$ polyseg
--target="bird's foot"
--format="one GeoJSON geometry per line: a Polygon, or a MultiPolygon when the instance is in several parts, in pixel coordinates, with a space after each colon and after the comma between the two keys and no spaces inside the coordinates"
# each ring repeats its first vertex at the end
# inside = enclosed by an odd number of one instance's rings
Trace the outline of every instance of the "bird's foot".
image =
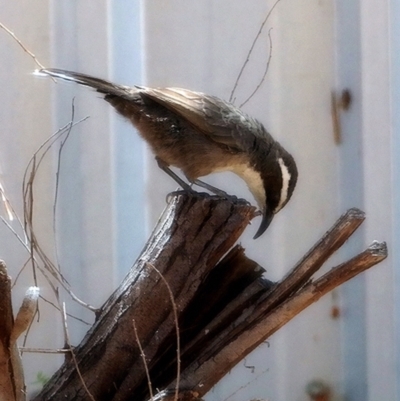
{"type": "Polygon", "coordinates": [[[244,199],[238,197],[234,195],[231,195],[226,192],[207,183],[197,179],[192,181],[192,184],[199,186],[208,190],[221,198],[226,199],[232,202],[233,203],[244,203],[249,206],[251,206],[251,203],[244,199]]]}
{"type": "Polygon", "coordinates": [[[184,195],[199,198],[207,198],[211,196],[211,195],[205,192],[198,192],[189,187],[189,191],[187,188],[179,190],[173,191],[167,194],[166,199],[167,203],[169,203],[173,197],[184,195]]]}

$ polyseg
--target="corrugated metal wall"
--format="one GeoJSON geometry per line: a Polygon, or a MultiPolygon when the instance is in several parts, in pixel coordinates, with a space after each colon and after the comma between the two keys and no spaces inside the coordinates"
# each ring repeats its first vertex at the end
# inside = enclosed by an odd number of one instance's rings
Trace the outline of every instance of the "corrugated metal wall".
{"type": "MultiPolygon", "coordinates": [[[[256,226],[249,227],[242,240],[248,255],[268,269],[267,276],[275,281],[284,275],[345,209],[354,205],[367,211],[367,223],[330,263],[327,268],[360,251],[374,239],[388,240],[390,252],[398,238],[395,198],[397,153],[392,145],[398,140],[395,112],[399,106],[395,88],[390,86],[398,65],[396,57],[396,15],[388,13],[398,2],[364,1],[294,0],[279,2],[255,48],[235,96],[237,105],[247,98],[261,78],[269,55],[268,29],[272,27],[272,59],[265,83],[243,109],[261,120],[269,130],[297,159],[300,177],[294,197],[260,240],[252,241],[256,226]],[[342,119],[342,146],[334,143],[330,110],[331,90],[351,89],[354,101],[342,119]]],[[[0,147],[1,178],[17,210],[21,211],[20,188],[23,170],[34,150],[53,132],[70,120],[72,100],[75,96],[75,120],[90,115],[89,119],[74,129],[63,152],[57,216],[57,236],[61,268],[79,296],[100,306],[130,267],[164,207],[166,194],[177,186],[159,170],[145,146],[128,124],[121,120],[99,96],[86,89],[31,77],[34,62],[0,29],[0,50],[3,67],[0,71],[1,120],[0,147]]],[[[45,65],[82,71],[128,84],[184,87],[228,98],[253,40],[273,3],[259,0],[145,1],[81,1],[57,0],[35,4],[27,0],[16,3],[0,0],[0,21],[13,29],[45,65]]],[[[256,398],[280,401],[306,401],[305,385],[315,378],[323,379],[333,388],[333,400],[396,400],[396,299],[395,262],[393,257],[310,307],[236,367],[208,396],[207,400],[248,400],[256,398]],[[337,320],[331,317],[332,306],[341,308],[337,320]]],[[[37,225],[41,240],[52,254],[52,211],[57,153],[55,148],[44,168],[37,194],[37,225]]],[[[54,337],[58,313],[44,306],[40,324],[36,324],[29,341],[30,346],[62,346],[61,326],[54,337]]],[[[0,257],[6,260],[14,277],[28,255],[4,225],[0,225],[0,257]]],[[[34,382],[39,368],[49,374],[60,361],[48,356],[27,355],[28,384],[34,382]]],[[[237,195],[252,199],[243,182],[231,175],[216,175],[207,181],[237,195]]],[[[21,298],[32,277],[26,272],[15,290],[15,299],[21,298]]],[[[72,339],[77,343],[87,327],[71,321],[72,339]]],[[[81,313],[77,307],[70,303],[70,312],[81,313]]]]}

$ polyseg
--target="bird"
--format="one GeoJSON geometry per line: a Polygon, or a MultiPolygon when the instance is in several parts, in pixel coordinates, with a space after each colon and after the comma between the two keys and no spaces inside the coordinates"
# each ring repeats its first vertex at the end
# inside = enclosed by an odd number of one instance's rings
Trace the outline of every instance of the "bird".
{"type": "Polygon", "coordinates": [[[257,203],[262,215],[262,221],[253,239],[260,237],[269,226],[273,218],[289,201],[296,185],[298,172],[294,158],[274,139],[257,119],[251,117],[232,103],[211,95],[185,89],[172,87],[154,88],[143,86],[124,86],[85,74],[54,68],[44,68],[34,71],[36,75],[47,76],[77,83],[94,89],[124,117],[134,125],[144,140],[150,145],[160,168],[177,181],[184,189],[191,190],[191,184],[204,187],[218,194],[227,194],[198,179],[213,173],[229,171],[234,173],[244,180],[257,203]],[[171,170],[170,165],[179,168],[187,178],[190,185],[171,170]]]}

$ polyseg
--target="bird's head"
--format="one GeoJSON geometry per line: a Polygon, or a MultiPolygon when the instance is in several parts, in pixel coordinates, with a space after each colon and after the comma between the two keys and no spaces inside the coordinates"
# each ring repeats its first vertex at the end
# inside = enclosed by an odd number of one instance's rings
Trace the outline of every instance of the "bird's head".
{"type": "Polygon", "coordinates": [[[291,197],[297,181],[298,173],[295,161],[291,155],[276,141],[270,149],[267,156],[263,157],[259,154],[255,156],[254,165],[254,169],[259,173],[262,184],[257,186],[259,188],[253,190],[251,189],[260,208],[262,213],[262,222],[254,238],[255,239],[262,235],[268,227],[276,213],[280,211],[287,203],[291,197]]]}

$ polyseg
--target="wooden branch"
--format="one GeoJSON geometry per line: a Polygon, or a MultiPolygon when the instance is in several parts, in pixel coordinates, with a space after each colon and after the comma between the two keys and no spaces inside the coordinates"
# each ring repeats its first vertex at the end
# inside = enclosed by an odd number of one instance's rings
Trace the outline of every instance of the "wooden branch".
{"type": "Polygon", "coordinates": [[[108,400],[119,401],[131,400],[142,401],[150,399],[149,380],[154,394],[156,389],[164,390],[154,395],[154,400],[175,400],[175,385],[180,388],[178,400],[193,401],[199,399],[235,365],[257,346],[306,307],[337,286],[384,259],[387,253],[385,244],[375,243],[364,252],[312,282],[312,276],[322,265],[352,234],[365,218],[364,213],[356,209],[348,210],[280,283],[273,283],[261,277],[265,270],[245,255],[242,247],[233,245],[255,214],[254,208],[243,202],[232,203],[215,197],[179,195],[174,197],[137,262],[121,285],[100,310],[96,322],[83,341],[74,351],[85,386],[78,377],[73,360],[69,358],[34,401],[63,399],[88,400],[85,385],[96,401],[108,400]],[[177,346],[176,320],[173,311],[179,315],[180,383],[176,382],[178,361],[176,352],[177,346]],[[176,307],[171,307],[171,293],[176,307]]]}
{"type": "MultiPolygon", "coordinates": [[[[275,306],[280,304],[289,296],[303,286],[333,253],[349,238],[365,219],[364,213],[357,209],[351,209],[338,219],[338,220],[333,226],[310,250],[280,283],[262,282],[254,282],[243,292],[235,299],[230,302],[224,309],[225,316],[220,316],[221,321],[227,321],[232,314],[231,310],[236,310],[242,305],[248,305],[250,300],[252,306],[247,308],[242,317],[242,321],[245,327],[252,321],[262,318],[275,306]],[[258,295],[263,297],[257,304],[254,304],[258,295]],[[266,289],[273,287],[273,291],[268,292],[266,289]]],[[[228,328],[232,335],[239,332],[243,327],[236,322],[233,323],[236,328],[228,328]]],[[[206,330],[213,330],[213,324],[218,324],[214,321],[206,330]]],[[[243,263],[242,259],[239,263],[243,263]]]]}
{"type": "MultiPolygon", "coordinates": [[[[335,288],[361,272],[384,260],[387,256],[386,243],[374,243],[367,250],[345,263],[333,269],[314,282],[310,282],[294,294],[290,296],[280,304],[272,309],[267,315],[262,318],[245,325],[247,327],[236,337],[231,338],[233,330],[229,328],[211,341],[209,345],[202,350],[202,355],[195,359],[180,375],[185,379],[181,381],[181,387],[196,392],[200,397],[207,393],[215,384],[241,360],[260,344],[307,307],[335,288]]],[[[268,298],[256,303],[255,310],[269,304],[268,298]]],[[[241,318],[232,323],[232,327],[238,324],[243,325],[243,315],[241,318]]]]}

